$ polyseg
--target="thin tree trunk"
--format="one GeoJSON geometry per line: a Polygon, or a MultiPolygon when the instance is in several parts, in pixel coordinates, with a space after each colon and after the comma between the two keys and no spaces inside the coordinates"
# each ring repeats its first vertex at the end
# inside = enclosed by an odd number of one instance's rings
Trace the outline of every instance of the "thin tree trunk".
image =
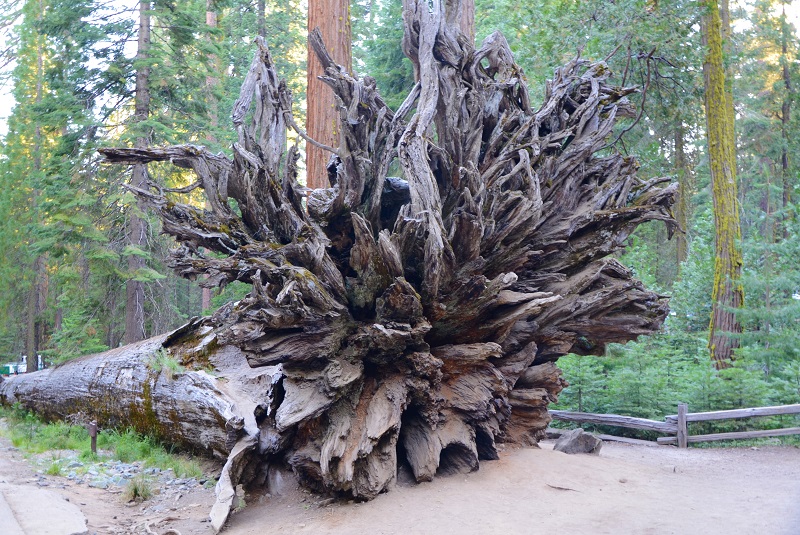
{"type": "Polygon", "coordinates": [[[265,5],[265,0],[258,0],[257,5],[257,31],[259,36],[266,39],[266,28],[265,5]]]}
{"type": "Polygon", "coordinates": [[[461,31],[467,38],[470,44],[474,43],[475,37],[475,0],[462,0],[461,5],[460,23],[459,26],[461,31]]]}
{"type": "Polygon", "coordinates": [[[39,255],[33,263],[33,280],[27,303],[27,322],[25,350],[27,355],[26,372],[32,372],[38,370],[38,356],[43,346],[45,334],[45,323],[42,315],[46,307],[48,288],[48,278],[46,270],[45,255],[39,255]]]}
{"type": "Polygon", "coordinates": [[[723,61],[722,21],[716,0],[712,0],[707,3],[708,12],[703,18],[703,28],[707,52],[703,67],[704,72],[707,131],[716,235],[714,278],[712,296],[712,313],[709,331],[709,350],[716,366],[722,368],[729,365],[733,357],[733,350],[739,345],[735,335],[742,330],[735,313],[743,304],[743,291],[741,280],[742,259],[740,245],[741,234],[737,198],[736,167],[731,95],[727,89],[723,61]]]}
{"type": "MultiPolygon", "coordinates": [[[[783,189],[782,206],[785,213],[791,201],[792,182],[789,167],[789,137],[791,117],[792,91],[791,75],[789,70],[790,58],[788,54],[788,41],[790,29],[786,18],[785,5],[782,2],[781,33],[781,52],[782,74],[785,92],[782,104],[781,119],[782,148],[781,157],[782,189],[783,189]]],[[[789,234],[788,227],[784,225],[783,233],[786,238],[789,234]]]]}
{"type": "MultiPolygon", "coordinates": [[[[149,83],[150,68],[146,62],[149,58],[150,40],[150,0],[141,0],[139,6],[140,11],[137,59],[135,110],[135,122],[140,123],[148,119],[150,102],[149,83]]],[[[145,299],[143,282],[131,278],[126,283],[126,311],[124,343],[129,344],[145,338],[144,301],[145,299]]],[[[136,210],[132,210],[129,218],[128,239],[131,246],[140,250],[146,247],[146,223],[138,214],[136,210]]],[[[131,183],[135,188],[147,188],[147,164],[135,164],[133,168],[131,183]]],[[[128,258],[128,270],[132,277],[145,266],[144,258],[137,254],[130,254],[128,258]]],[[[148,137],[143,131],[138,133],[135,143],[136,148],[145,148],[149,145],[148,137]]]]}
{"type": "MultiPolygon", "coordinates": [[[[206,78],[207,101],[208,105],[211,130],[205,138],[212,143],[215,144],[217,140],[214,131],[218,126],[219,122],[218,115],[218,103],[214,94],[214,90],[218,84],[218,80],[213,74],[209,74],[206,78]]],[[[217,14],[214,10],[214,4],[213,0],[207,0],[206,5],[206,23],[210,30],[208,37],[209,41],[212,39],[210,31],[217,27],[217,14]]],[[[210,309],[211,305],[211,288],[201,287],[201,314],[206,310],[210,309]]],[[[213,54],[209,59],[212,69],[212,73],[218,72],[218,58],[213,54]]],[[[210,204],[206,202],[206,209],[210,209],[210,204]]]]}
{"type": "Polygon", "coordinates": [[[688,244],[687,237],[688,233],[689,211],[689,201],[692,191],[690,173],[687,160],[684,143],[684,136],[685,134],[682,121],[678,119],[674,132],[675,168],[677,173],[679,188],[676,203],[675,214],[678,224],[683,232],[676,233],[676,252],[678,267],[679,271],[681,263],[687,258],[688,250],[688,244]]]}
{"type": "MultiPolygon", "coordinates": [[[[331,147],[339,147],[340,114],[333,93],[319,77],[325,75],[324,68],[314,53],[309,48],[308,61],[307,110],[307,133],[314,140],[331,147]]],[[[352,69],[351,32],[348,0],[310,0],[309,4],[308,25],[309,32],[318,27],[322,37],[334,61],[345,68],[349,73],[352,69]]],[[[330,157],[330,153],[307,142],[306,152],[307,186],[311,188],[326,188],[330,186],[326,167],[330,157]]]]}
{"type": "Polygon", "coordinates": [[[772,218],[771,201],[771,179],[773,172],[774,166],[770,165],[767,174],[765,225],[764,271],[763,276],[765,284],[764,296],[765,306],[765,317],[764,322],[766,367],[765,374],[768,378],[771,372],[771,361],[769,353],[770,347],[771,315],[772,310],[771,303],[771,282],[773,271],[773,256],[774,230],[772,218]]]}
{"type": "MultiPolygon", "coordinates": [[[[26,372],[32,372],[38,370],[38,355],[43,343],[44,333],[44,320],[42,316],[46,306],[47,292],[47,278],[46,263],[44,255],[38,254],[32,265],[33,277],[27,304],[26,340],[25,349],[27,357],[26,366],[26,372]]],[[[43,36],[37,35],[36,91],[35,100],[37,105],[41,103],[43,95],[44,73],[44,59],[43,36]]],[[[37,116],[34,132],[33,163],[33,176],[35,181],[39,181],[42,168],[42,129],[37,116]]],[[[37,225],[41,223],[38,205],[40,196],[39,185],[37,182],[33,189],[31,201],[34,221],[37,225]]],[[[44,11],[44,3],[40,0],[37,20],[41,21],[44,11]]]]}
{"type": "Polygon", "coordinates": [[[732,137],[732,142],[728,144],[729,155],[730,161],[735,163],[733,167],[735,172],[736,153],[735,144],[735,111],[733,97],[733,84],[734,76],[731,59],[734,53],[731,37],[732,35],[731,18],[729,0],[719,0],[720,16],[721,27],[720,28],[722,43],[722,56],[725,80],[724,84],[726,97],[725,104],[727,127],[732,137]]]}

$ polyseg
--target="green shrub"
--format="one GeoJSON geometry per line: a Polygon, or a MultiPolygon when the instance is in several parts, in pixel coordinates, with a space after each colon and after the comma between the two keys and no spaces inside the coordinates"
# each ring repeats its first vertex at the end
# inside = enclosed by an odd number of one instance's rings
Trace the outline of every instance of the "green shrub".
{"type": "Polygon", "coordinates": [[[54,459],[45,471],[46,475],[59,476],[63,476],[63,470],[59,459],[54,459]]]}
{"type": "Polygon", "coordinates": [[[124,492],[124,496],[127,501],[145,501],[151,498],[154,494],[150,480],[141,473],[130,480],[127,485],[124,492]]]}

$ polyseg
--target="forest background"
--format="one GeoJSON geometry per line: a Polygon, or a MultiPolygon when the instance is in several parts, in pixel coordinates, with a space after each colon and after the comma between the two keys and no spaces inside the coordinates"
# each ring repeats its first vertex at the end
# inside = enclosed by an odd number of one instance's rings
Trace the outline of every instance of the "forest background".
{"type": "MultiPolygon", "coordinates": [[[[229,113],[252,56],[255,35],[264,33],[301,115],[305,107],[307,8],[305,1],[157,0],[149,8],[151,34],[147,55],[136,54],[140,28],[137,2],[93,0],[18,0],[3,3],[0,67],[8,114],[0,148],[0,362],[15,362],[22,354],[41,354],[48,366],[133,340],[125,320],[134,282],[141,290],[141,334],[149,336],[171,330],[189,319],[243,296],[250,287],[236,282],[213,294],[173,274],[163,262],[172,241],[160,235],[158,219],[139,210],[132,194],[124,188],[131,171],[101,164],[97,149],[105,146],[164,145],[190,142],[228,153],[234,138],[229,113]],[[145,118],[135,116],[136,74],[148,70],[149,112],[145,118]],[[136,220],[145,220],[141,241],[130,240],[136,220]]],[[[675,216],[685,231],[668,240],[663,223],[646,224],[630,237],[627,249],[618,256],[647,286],[671,297],[671,313],[661,333],[628,344],[611,346],[604,357],[566,357],[559,361],[571,386],[562,393],[559,408],[658,418],[673,412],[680,400],[696,411],[800,402],[800,170],[795,157],[800,147],[800,120],[797,108],[800,83],[800,38],[797,31],[798,7],[782,1],[746,1],[730,5],[724,61],[734,105],[738,211],[741,227],[743,305],[733,310],[741,331],[727,334],[736,346],[732,359],[721,365],[710,357],[709,336],[716,238],[704,104],[703,65],[706,55],[702,26],[706,3],[682,0],[620,0],[616,2],[476,0],[476,41],[498,29],[505,34],[534,91],[533,102],[540,100],[552,71],[578,53],[590,59],[606,58],[620,85],[635,84],[643,90],[632,97],[642,115],[623,122],[614,136],[616,149],[638,157],[642,181],[668,176],[681,184],[675,216]]],[[[402,26],[400,1],[370,0],[351,3],[353,67],[359,75],[373,75],[387,103],[395,110],[413,84],[413,70],[401,51],[402,26]]],[[[148,171],[158,184],[179,189],[193,182],[190,174],[168,165],[150,164],[148,171]]],[[[200,202],[188,191],[181,200],[200,202]]]]}

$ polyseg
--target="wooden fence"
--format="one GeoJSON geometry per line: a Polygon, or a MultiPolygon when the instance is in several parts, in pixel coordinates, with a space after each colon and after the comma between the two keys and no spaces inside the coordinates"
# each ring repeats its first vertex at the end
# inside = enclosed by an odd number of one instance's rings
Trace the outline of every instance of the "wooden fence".
{"type": "Polygon", "coordinates": [[[800,427],[764,430],[721,433],[698,435],[690,435],[688,431],[688,423],[695,422],[793,414],[800,414],[800,404],[718,411],[699,413],[689,413],[687,405],[682,403],[678,405],[678,414],[666,416],[663,422],[654,420],[609,414],[599,414],[554,410],[549,411],[554,419],[562,421],[622,427],[645,430],[674,435],[657,438],[657,444],[676,444],[681,448],[686,448],[688,444],[711,441],[781,436],[800,434],[800,427]]]}

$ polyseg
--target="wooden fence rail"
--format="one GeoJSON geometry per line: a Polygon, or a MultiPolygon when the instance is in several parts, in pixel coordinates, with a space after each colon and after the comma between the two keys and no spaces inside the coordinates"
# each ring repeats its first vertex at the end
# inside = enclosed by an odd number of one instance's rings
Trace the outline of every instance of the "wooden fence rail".
{"type": "MultiPolygon", "coordinates": [[[[693,422],[719,420],[739,418],[793,414],[800,414],[800,404],[794,404],[790,405],[772,406],[767,407],[727,410],[699,413],[687,413],[687,422],[693,422]]],[[[665,421],[673,421],[677,423],[678,415],[669,415],[665,417],[665,421]]]]}
{"type": "Polygon", "coordinates": [[[676,444],[681,448],[686,448],[688,444],[711,441],[756,438],[800,434],[800,427],[765,430],[720,433],[701,435],[689,435],[687,423],[694,422],[793,414],[800,414],[800,404],[694,413],[689,413],[687,405],[681,402],[678,406],[678,415],[667,415],[664,422],[640,418],[610,414],[599,414],[554,410],[550,411],[551,416],[556,420],[581,423],[588,423],[653,431],[666,434],[673,434],[676,436],[658,437],[657,444],[676,444]]]}
{"type": "Polygon", "coordinates": [[[647,419],[611,414],[599,414],[554,410],[549,410],[550,414],[554,418],[562,421],[597,424],[645,430],[655,431],[663,433],[676,433],[677,429],[677,422],[661,422],[647,419]]]}

